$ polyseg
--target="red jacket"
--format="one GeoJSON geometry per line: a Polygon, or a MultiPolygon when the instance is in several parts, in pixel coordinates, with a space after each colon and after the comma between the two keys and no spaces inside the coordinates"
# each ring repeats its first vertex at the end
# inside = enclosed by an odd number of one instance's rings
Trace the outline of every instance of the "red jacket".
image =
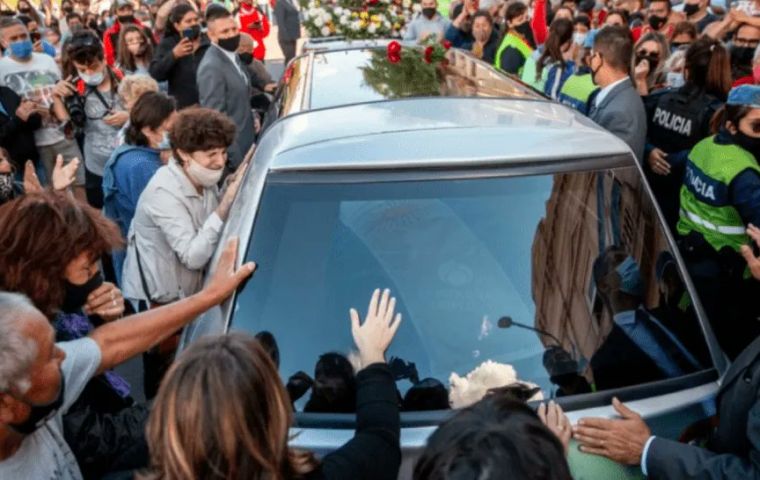
{"type": "Polygon", "coordinates": [[[241,2],[239,13],[240,27],[242,32],[248,33],[254,40],[254,44],[253,57],[259,60],[264,60],[266,53],[266,49],[264,39],[270,34],[270,26],[268,18],[254,5],[247,5],[241,2]]]}
{"type": "MultiPolygon", "coordinates": [[[[103,36],[105,59],[109,66],[113,66],[115,63],[117,52],[121,24],[117,21],[108,29],[107,29],[103,36]]],[[[138,26],[142,28],[152,43],[155,48],[157,42],[153,32],[148,28],[142,25],[142,23],[135,18],[134,23],[138,26]]]]}

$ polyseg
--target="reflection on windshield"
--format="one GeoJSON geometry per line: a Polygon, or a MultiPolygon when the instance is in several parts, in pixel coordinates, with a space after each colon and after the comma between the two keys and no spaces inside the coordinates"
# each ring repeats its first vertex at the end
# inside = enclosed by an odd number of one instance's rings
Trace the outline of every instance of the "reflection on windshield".
{"type": "Polygon", "coordinates": [[[633,167],[611,171],[490,179],[348,184],[267,183],[247,257],[259,260],[258,271],[239,298],[231,328],[269,334],[276,342],[281,373],[299,410],[318,412],[352,412],[355,386],[352,368],[348,310],[359,305],[376,287],[390,288],[398,300],[397,309],[405,319],[388,354],[405,410],[424,410],[466,405],[491,389],[518,383],[527,389],[538,388],[528,398],[548,398],[672,378],[707,367],[707,351],[677,267],[633,167]]]}

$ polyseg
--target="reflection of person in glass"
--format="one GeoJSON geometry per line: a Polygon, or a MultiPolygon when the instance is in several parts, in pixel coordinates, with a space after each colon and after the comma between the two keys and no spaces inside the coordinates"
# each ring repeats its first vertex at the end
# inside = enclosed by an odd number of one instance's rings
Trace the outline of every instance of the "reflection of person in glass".
{"type": "Polygon", "coordinates": [[[590,361],[597,387],[606,388],[640,383],[679,376],[699,370],[701,366],[694,356],[666,326],[643,306],[644,287],[636,260],[618,247],[610,246],[595,260],[593,267],[593,277],[603,303],[613,316],[613,326],[606,340],[590,361]],[[604,385],[608,373],[617,378],[614,385],[604,385]],[[628,365],[622,366],[618,363],[622,361],[628,365]]]}

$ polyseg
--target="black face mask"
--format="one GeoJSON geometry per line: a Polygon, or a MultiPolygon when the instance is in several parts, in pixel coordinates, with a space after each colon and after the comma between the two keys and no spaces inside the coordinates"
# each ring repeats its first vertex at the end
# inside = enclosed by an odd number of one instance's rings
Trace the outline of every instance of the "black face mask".
{"type": "Polygon", "coordinates": [[[422,11],[423,14],[426,18],[431,19],[435,16],[436,12],[436,8],[423,8],[422,11]]]}
{"type": "Polygon", "coordinates": [[[238,54],[240,61],[245,65],[250,65],[253,61],[253,57],[252,53],[240,53],[242,54],[238,54]]]}
{"type": "Polygon", "coordinates": [[[731,64],[735,66],[749,66],[752,62],[754,54],[755,49],[751,47],[732,46],[730,49],[731,64]]]}
{"type": "Polygon", "coordinates": [[[134,15],[121,15],[117,17],[119,23],[123,24],[134,23],[134,15]]]}
{"type": "Polygon", "coordinates": [[[667,19],[667,17],[661,17],[653,15],[649,17],[648,22],[651,27],[655,30],[659,30],[666,23],[667,19]]]}
{"type": "Polygon", "coordinates": [[[201,33],[201,29],[200,25],[195,25],[193,26],[183,30],[182,35],[183,38],[188,38],[189,40],[193,40],[197,39],[200,35],[201,33]]]}
{"type": "Polygon", "coordinates": [[[89,294],[102,285],[104,280],[101,272],[99,271],[83,285],[75,285],[65,280],[65,296],[61,310],[66,313],[76,313],[80,312],[82,307],[86,304],[89,294]]]}
{"type": "Polygon", "coordinates": [[[527,40],[530,46],[534,47],[535,45],[532,28],[531,27],[528,21],[518,25],[513,29],[517,32],[526,40],[527,40]]]}
{"type": "Polygon", "coordinates": [[[18,9],[19,13],[26,14],[30,13],[31,9],[28,7],[21,7],[19,8],[18,9]]]}
{"type": "Polygon", "coordinates": [[[47,405],[41,406],[32,406],[29,416],[23,423],[17,424],[8,424],[13,430],[23,435],[29,435],[33,433],[47,421],[54,413],[60,409],[63,403],[65,390],[65,378],[61,371],[61,386],[57,397],[54,401],[47,405]]]}
{"type": "Polygon", "coordinates": [[[238,49],[240,42],[240,36],[239,34],[232,37],[221,39],[218,40],[218,46],[223,49],[229,52],[234,52],[238,49]]]}
{"type": "Polygon", "coordinates": [[[751,137],[739,130],[737,130],[737,133],[733,135],[733,140],[735,144],[755,156],[756,159],[760,159],[760,138],[751,137]]]}
{"type": "Polygon", "coordinates": [[[699,4],[684,4],[683,11],[687,16],[692,16],[697,13],[698,13],[700,9],[699,4]]]}

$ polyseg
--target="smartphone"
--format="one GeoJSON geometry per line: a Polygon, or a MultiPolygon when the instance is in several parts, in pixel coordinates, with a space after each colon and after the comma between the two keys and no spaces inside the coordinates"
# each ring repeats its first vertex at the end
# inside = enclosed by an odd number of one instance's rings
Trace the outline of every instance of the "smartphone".
{"type": "Polygon", "coordinates": [[[41,40],[42,37],[40,33],[38,32],[31,32],[30,34],[30,38],[33,43],[35,43],[41,40]]]}
{"type": "Polygon", "coordinates": [[[188,29],[184,29],[182,33],[182,37],[191,40],[195,40],[197,37],[193,29],[191,28],[186,28],[188,29]]]}

